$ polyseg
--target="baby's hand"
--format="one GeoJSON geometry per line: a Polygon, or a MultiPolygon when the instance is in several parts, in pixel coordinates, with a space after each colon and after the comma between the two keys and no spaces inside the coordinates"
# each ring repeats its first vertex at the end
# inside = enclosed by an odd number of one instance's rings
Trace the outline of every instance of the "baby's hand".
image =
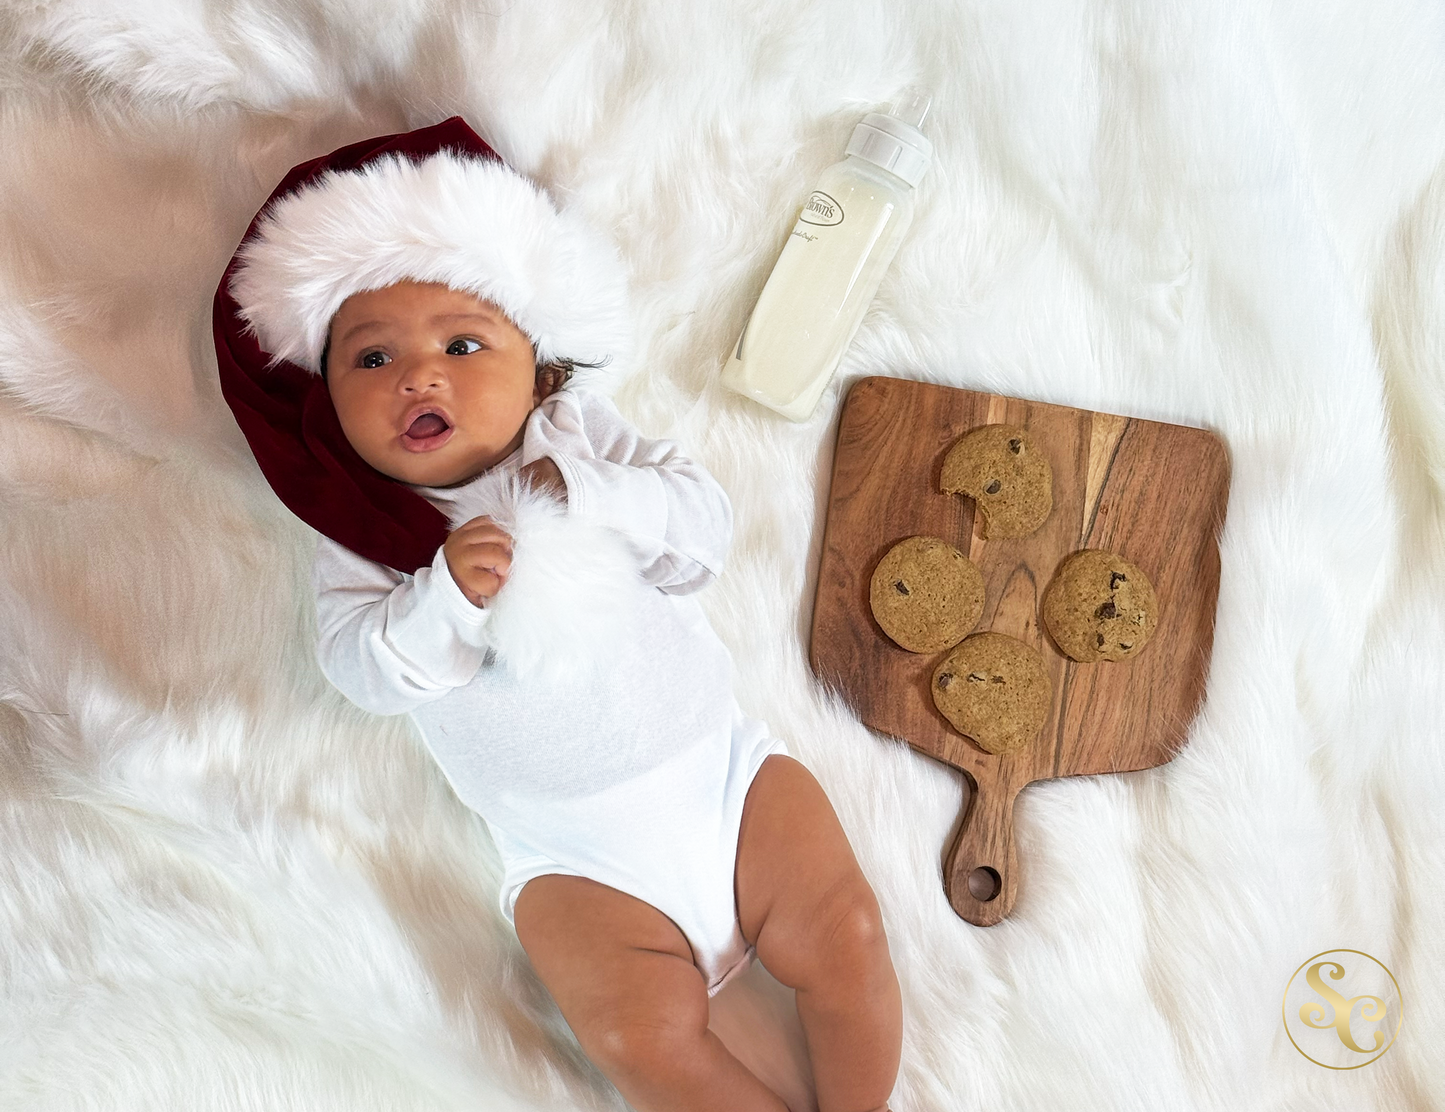
{"type": "Polygon", "coordinates": [[[512,538],[488,517],[482,516],[467,521],[448,536],[443,546],[448,567],[453,579],[470,602],[479,607],[499,592],[509,575],[512,552],[512,538]]]}

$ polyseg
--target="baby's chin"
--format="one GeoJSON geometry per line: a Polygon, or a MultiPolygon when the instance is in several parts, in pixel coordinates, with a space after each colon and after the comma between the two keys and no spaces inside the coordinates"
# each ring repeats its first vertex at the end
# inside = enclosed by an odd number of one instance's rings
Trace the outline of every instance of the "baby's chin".
{"type": "Polygon", "coordinates": [[[434,488],[445,488],[464,484],[487,470],[508,453],[504,453],[495,460],[488,456],[480,460],[472,459],[441,458],[440,452],[426,457],[409,457],[398,459],[393,456],[380,461],[372,460],[366,461],[378,472],[404,485],[434,488]]]}
{"type": "Polygon", "coordinates": [[[387,469],[377,468],[383,474],[396,481],[407,485],[434,488],[445,488],[463,484],[485,471],[487,467],[483,467],[438,469],[434,467],[423,468],[411,467],[402,468],[392,467],[387,469]]]}

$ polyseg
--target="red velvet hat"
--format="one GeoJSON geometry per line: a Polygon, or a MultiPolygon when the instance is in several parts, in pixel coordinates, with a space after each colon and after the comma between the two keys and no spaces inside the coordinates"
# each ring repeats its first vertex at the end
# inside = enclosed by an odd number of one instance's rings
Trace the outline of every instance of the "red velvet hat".
{"type": "Polygon", "coordinates": [[[343,433],[319,367],[331,319],[347,296],[407,279],[442,283],[497,303],[532,340],[540,364],[560,359],[594,363],[625,359],[629,346],[625,272],[613,247],[512,169],[458,116],[438,125],[352,144],[292,168],[253,220],[214,295],[213,331],[222,391],[268,482],[287,507],[322,534],[367,558],[409,574],[430,563],[449,530],[443,515],[407,486],[377,471],[359,457],[343,433]]]}

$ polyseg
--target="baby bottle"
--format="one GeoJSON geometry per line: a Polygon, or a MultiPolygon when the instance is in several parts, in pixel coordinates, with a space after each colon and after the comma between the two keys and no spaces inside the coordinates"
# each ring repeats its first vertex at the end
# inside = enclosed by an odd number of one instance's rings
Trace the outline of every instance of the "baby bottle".
{"type": "Polygon", "coordinates": [[[910,88],[893,114],[869,113],[855,128],[843,160],[826,169],[807,201],[722,372],[723,384],[797,422],[809,418],[858,326],[914,215],[914,188],[930,164],[933,144],[919,130],[932,99],[926,92],[910,88]]]}

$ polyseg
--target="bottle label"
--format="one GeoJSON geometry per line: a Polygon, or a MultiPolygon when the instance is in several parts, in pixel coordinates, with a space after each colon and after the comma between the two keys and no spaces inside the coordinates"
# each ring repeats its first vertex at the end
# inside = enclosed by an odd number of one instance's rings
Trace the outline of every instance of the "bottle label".
{"type": "Polygon", "coordinates": [[[833,226],[841,223],[844,218],[843,208],[833,197],[821,191],[813,191],[799,216],[802,222],[819,226],[833,226]]]}

